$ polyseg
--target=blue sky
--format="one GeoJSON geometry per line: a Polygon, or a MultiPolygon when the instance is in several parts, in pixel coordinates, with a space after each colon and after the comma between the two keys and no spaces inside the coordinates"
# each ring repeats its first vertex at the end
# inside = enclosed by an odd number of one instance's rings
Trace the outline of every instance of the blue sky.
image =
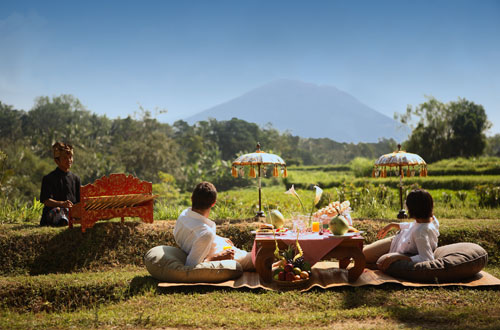
{"type": "Polygon", "coordinates": [[[396,112],[404,113],[407,105],[418,105],[431,95],[444,102],[454,101],[461,97],[483,105],[493,126],[488,135],[500,133],[500,1],[474,0],[400,1],[272,1],[245,0],[219,1],[39,1],[5,0],[0,3],[0,101],[19,109],[30,110],[37,96],[74,95],[91,111],[113,118],[124,117],[139,110],[139,105],[150,110],[167,109],[167,113],[158,116],[159,121],[170,122],[184,118],[233,98],[273,80],[287,78],[336,87],[354,96],[367,105],[391,117],[396,112]]]}

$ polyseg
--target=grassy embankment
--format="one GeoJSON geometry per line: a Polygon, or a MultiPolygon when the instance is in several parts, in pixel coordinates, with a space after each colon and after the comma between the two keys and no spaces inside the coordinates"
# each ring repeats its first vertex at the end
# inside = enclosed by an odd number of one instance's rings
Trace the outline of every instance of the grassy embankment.
{"type": "MultiPolygon", "coordinates": [[[[151,225],[129,222],[123,225],[118,222],[101,222],[83,235],[78,228],[71,230],[59,228],[39,228],[32,225],[4,225],[0,227],[1,258],[4,262],[0,279],[1,314],[0,328],[53,327],[177,327],[230,327],[234,328],[255,327],[328,327],[334,325],[357,326],[383,328],[416,326],[444,328],[485,328],[499,326],[500,296],[497,289],[463,289],[459,288],[419,289],[407,289],[394,285],[385,285],[380,287],[340,288],[332,290],[316,290],[306,293],[286,292],[282,293],[244,290],[224,290],[205,287],[196,288],[190,287],[156,291],[157,282],[149,276],[142,263],[142,257],[149,248],[161,244],[173,244],[172,235],[173,221],[158,221],[151,225]]],[[[487,270],[500,278],[500,222],[495,220],[464,220],[442,219],[441,244],[463,241],[477,242],[488,250],[490,260],[487,270]]],[[[230,237],[237,245],[248,248],[253,240],[249,230],[255,223],[225,223],[220,225],[220,234],[230,237]]],[[[355,220],[355,225],[364,231],[368,242],[373,241],[376,231],[387,221],[355,220]]]]}

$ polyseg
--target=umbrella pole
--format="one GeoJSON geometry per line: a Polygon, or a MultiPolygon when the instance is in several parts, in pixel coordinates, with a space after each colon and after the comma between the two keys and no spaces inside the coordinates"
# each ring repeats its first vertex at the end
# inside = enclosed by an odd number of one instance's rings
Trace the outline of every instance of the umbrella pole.
{"type": "Polygon", "coordinates": [[[403,184],[402,183],[402,167],[400,164],[399,169],[400,181],[399,188],[400,206],[400,210],[397,216],[398,219],[403,219],[407,218],[407,216],[403,207],[402,188],[403,184]]]}
{"type": "Polygon", "coordinates": [[[260,164],[258,164],[258,183],[259,201],[259,211],[258,211],[256,216],[257,218],[261,217],[265,217],[264,212],[262,212],[261,201],[261,177],[260,164]]]}

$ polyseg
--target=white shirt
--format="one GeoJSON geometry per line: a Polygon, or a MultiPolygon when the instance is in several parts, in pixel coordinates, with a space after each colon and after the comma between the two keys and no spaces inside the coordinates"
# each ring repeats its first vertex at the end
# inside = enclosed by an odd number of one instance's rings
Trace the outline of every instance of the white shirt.
{"type": "Polygon", "coordinates": [[[188,254],[186,261],[186,266],[194,266],[202,262],[208,257],[223,250],[223,247],[228,245],[224,238],[216,235],[216,226],[214,222],[196,212],[192,211],[190,207],[181,213],[176,222],[174,230],[174,237],[176,242],[183,251],[188,254]]]}
{"type": "Polygon", "coordinates": [[[428,260],[434,260],[434,250],[437,248],[439,232],[439,223],[436,217],[433,217],[433,221],[429,223],[405,222],[399,224],[400,228],[400,233],[396,235],[391,244],[390,253],[395,252],[403,254],[412,254],[411,260],[415,263],[428,260]]]}

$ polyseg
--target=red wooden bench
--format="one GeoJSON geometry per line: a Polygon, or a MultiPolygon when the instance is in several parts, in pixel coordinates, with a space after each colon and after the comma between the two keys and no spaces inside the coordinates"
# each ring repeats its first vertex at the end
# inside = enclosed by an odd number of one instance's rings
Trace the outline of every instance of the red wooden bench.
{"type": "Polygon", "coordinates": [[[119,174],[112,174],[98,179],[93,183],[81,187],[80,194],[80,202],[74,206],[74,210],[70,210],[69,219],[69,228],[72,228],[74,223],[80,223],[82,232],[91,227],[99,220],[104,220],[119,217],[123,223],[125,217],[140,217],[144,223],[153,223],[153,205],[154,199],[158,196],[152,194],[152,183],[141,180],[131,175],[119,174]]]}

